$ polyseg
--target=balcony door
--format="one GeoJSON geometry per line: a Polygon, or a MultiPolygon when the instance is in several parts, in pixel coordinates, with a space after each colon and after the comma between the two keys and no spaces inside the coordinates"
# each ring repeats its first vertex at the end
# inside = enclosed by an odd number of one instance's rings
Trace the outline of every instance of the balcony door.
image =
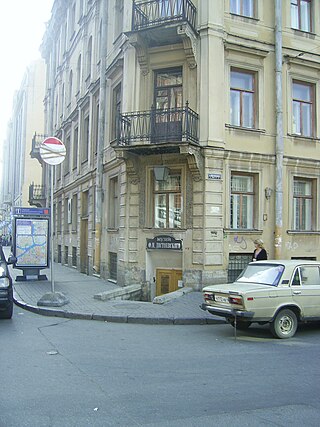
{"type": "Polygon", "coordinates": [[[182,137],[182,126],[183,108],[182,110],[183,103],[182,94],[183,90],[182,79],[182,67],[173,69],[159,70],[155,72],[154,104],[155,108],[152,126],[152,140],[156,143],[166,142],[181,141],[182,137]]]}

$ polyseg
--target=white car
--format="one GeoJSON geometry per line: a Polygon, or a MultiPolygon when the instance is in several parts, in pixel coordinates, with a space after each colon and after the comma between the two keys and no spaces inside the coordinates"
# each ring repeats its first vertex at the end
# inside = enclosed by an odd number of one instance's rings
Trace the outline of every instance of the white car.
{"type": "Polygon", "coordinates": [[[199,307],[215,315],[225,317],[228,322],[239,329],[246,329],[254,322],[261,324],[269,323],[272,334],[279,338],[289,338],[294,336],[299,322],[304,322],[320,320],[320,263],[315,261],[297,260],[268,260],[249,263],[234,283],[208,286],[203,289],[204,303],[199,307]]]}

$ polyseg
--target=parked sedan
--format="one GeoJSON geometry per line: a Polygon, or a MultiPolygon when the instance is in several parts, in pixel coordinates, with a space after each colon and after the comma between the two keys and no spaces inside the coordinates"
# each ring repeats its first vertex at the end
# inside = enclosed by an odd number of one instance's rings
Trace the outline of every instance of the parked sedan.
{"type": "Polygon", "coordinates": [[[13,299],[12,280],[8,268],[8,264],[13,264],[16,262],[16,258],[12,256],[8,258],[8,262],[6,259],[1,244],[0,247],[0,318],[9,319],[12,317],[13,309],[13,299]]]}
{"type": "Polygon", "coordinates": [[[250,262],[233,284],[213,285],[203,288],[204,303],[200,307],[215,315],[225,317],[228,322],[239,329],[246,329],[253,323],[264,324],[269,323],[272,334],[279,338],[289,338],[294,336],[299,322],[304,322],[320,320],[320,263],[315,261],[297,260],[270,260],[268,261],[250,262]]]}

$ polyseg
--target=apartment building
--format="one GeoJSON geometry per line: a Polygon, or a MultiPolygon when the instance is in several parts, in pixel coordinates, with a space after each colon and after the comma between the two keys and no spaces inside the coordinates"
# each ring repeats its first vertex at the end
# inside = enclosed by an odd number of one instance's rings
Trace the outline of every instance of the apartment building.
{"type": "Polygon", "coordinates": [[[35,130],[43,133],[44,129],[44,119],[43,100],[45,92],[45,65],[43,59],[39,59],[34,61],[27,67],[21,82],[20,87],[15,94],[13,102],[12,116],[7,128],[7,134],[3,146],[2,181],[2,194],[0,204],[2,208],[3,226],[2,233],[7,234],[11,231],[12,209],[14,207],[35,205],[39,206],[46,201],[42,191],[43,173],[41,165],[30,156],[32,149],[32,140],[35,130]]]}
{"type": "Polygon", "coordinates": [[[185,285],[198,289],[205,285],[233,279],[251,258],[254,239],[264,240],[269,258],[319,258],[319,201],[320,131],[319,127],[320,27],[320,0],[107,0],[69,1],[55,0],[42,47],[42,53],[47,65],[46,112],[46,133],[60,138],[67,147],[67,158],[54,172],[55,260],[89,274],[96,274],[122,285],[145,283],[150,295],[166,293],[185,285]]]}

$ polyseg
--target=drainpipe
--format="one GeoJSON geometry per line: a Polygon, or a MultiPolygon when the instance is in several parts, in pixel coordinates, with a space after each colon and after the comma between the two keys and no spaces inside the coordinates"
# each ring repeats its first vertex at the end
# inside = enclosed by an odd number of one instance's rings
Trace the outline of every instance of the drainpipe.
{"type": "Polygon", "coordinates": [[[97,166],[96,173],[95,204],[95,250],[94,269],[96,274],[100,274],[101,254],[101,244],[102,222],[102,199],[103,193],[102,189],[103,179],[103,155],[105,135],[105,120],[106,88],[106,77],[105,79],[106,62],[107,32],[108,0],[102,0],[101,5],[102,11],[101,30],[100,53],[100,76],[99,99],[98,137],[97,150],[97,166]]]}
{"type": "Polygon", "coordinates": [[[276,175],[275,198],[275,214],[274,251],[275,259],[282,259],[282,222],[283,200],[283,150],[284,152],[283,143],[283,119],[282,96],[282,0],[275,0],[275,48],[276,70],[276,175]]]}

